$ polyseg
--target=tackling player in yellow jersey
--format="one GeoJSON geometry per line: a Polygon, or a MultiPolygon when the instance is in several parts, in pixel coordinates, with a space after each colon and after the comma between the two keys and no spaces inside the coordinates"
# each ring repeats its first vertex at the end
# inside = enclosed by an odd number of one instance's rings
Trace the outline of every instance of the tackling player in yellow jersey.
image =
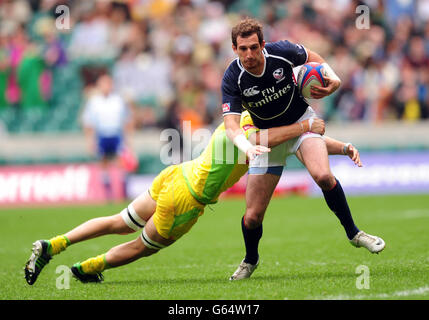
{"type": "MultiPolygon", "coordinates": [[[[125,265],[143,257],[149,256],[170,245],[190,230],[204,211],[205,205],[216,203],[221,193],[236,183],[248,170],[247,158],[227,137],[223,123],[214,132],[208,145],[198,158],[178,165],[172,165],[163,170],[154,180],[148,192],[143,193],[121,212],[112,216],[94,218],[66,233],[48,240],[39,240],[33,243],[32,253],[25,266],[25,277],[28,284],[34,284],[41,271],[54,255],[58,254],[72,244],[107,234],[129,234],[143,229],[140,236],[136,239],[111,248],[108,252],[75,264],[71,268],[72,274],[82,282],[99,282],[103,281],[102,270],[125,265]]],[[[270,147],[299,136],[306,132],[313,132],[323,135],[325,128],[323,120],[317,119],[312,122],[307,120],[290,125],[261,131],[255,127],[248,113],[242,113],[241,126],[246,137],[255,144],[253,146],[255,153],[261,154],[271,150],[267,147],[259,145],[260,141],[267,141],[270,147]]],[[[347,154],[357,165],[361,166],[359,151],[349,144],[325,137],[330,154],[347,154]]]]}

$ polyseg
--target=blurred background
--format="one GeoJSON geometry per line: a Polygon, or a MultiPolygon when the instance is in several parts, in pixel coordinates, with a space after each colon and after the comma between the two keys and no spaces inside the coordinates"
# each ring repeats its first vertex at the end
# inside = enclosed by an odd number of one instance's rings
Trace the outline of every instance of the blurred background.
{"type": "MultiPolygon", "coordinates": [[[[266,41],[288,40],[302,44],[325,58],[342,80],[342,87],[332,96],[310,103],[327,122],[327,135],[352,142],[360,149],[365,167],[358,170],[340,157],[332,160],[333,172],[342,179],[343,186],[356,193],[389,192],[429,192],[429,0],[354,1],[342,0],[263,1],[259,0],[212,1],[204,0],[131,0],[127,1],[91,0],[80,1],[38,0],[0,0],[0,205],[70,202],[99,202],[111,199],[132,198],[144,189],[154,176],[167,165],[160,160],[160,151],[165,143],[159,138],[163,129],[174,128],[182,134],[184,121],[189,121],[193,131],[203,128],[212,130],[222,121],[220,85],[224,70],[235,57],[231,48],[230,29],[243,16],[254,16],[264,23],[266,41]],[[125,147],[115,151],[107,161],[97,150],[97,121],[117,129],[125,147]],[[101,103],[109,104],[112,115],[97,120],[97,112],[86,111],[104,99],[96,96],[104,90],[116,98],[101,103]],[[368,9],[369,28],[363,29],[357,26],[364,12],[355,10],[362,4],[368,9]],[[115,123],[120,114],[125,114],[123,121],[115,123]],[[113,166],[105,164],[114,158],[113,166]],[[104,84],[98,81],[104,75],[104,84]]],[[[279,192],[295,191],[310,194],[317,193],[296,158],[289,158],[288,163],[289,174],[279,185],[279,192]]],[[[242,193],[244,186],[242,181],[231,193],[242,193]]]]}

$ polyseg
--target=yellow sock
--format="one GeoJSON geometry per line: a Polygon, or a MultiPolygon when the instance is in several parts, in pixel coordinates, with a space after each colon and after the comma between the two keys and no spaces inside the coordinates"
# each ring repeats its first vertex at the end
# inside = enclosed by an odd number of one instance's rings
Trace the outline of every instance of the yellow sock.
{"type": "Polygon", "coordinates": [[[58,254],[66,249],[69,244],[70,246],[70,240],[69,242],[68,238],[63,235],[59,235],[61,236],[57,236],[49,240],[50,245],[48,249],[50,254],[53,255],[54,255],[58,254]]]}
{"type": "Polygon", "coordinates": [[[110,267],[105,258],[105,254],[102,254],[95,257],[91,258],[90,258],[80,263],[80,267],[81,271],[87,274],[92,274],[99,273],[110,267]]]}

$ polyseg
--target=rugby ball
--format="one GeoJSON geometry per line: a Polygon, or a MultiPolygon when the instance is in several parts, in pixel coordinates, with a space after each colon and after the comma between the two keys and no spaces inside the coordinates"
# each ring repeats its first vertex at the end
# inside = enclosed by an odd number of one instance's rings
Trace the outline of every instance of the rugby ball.
{"type": "Polygon", "coordinates": [[[301,95],[305,98],[312,99],[311,92],[311,86],[320,86],[325,87],[326,85],[324,78],[327,74],[323,66],[319,63],[313,62],[309,62],[301,67],[298,73],[297,80],[297,84],[299,88],[301,95]]]}

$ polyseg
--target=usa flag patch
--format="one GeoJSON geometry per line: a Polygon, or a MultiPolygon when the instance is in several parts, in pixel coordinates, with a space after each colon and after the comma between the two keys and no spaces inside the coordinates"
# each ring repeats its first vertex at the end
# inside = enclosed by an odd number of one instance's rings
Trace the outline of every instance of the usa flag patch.
{"type": "Polygon", "coordinates": [[[230,103],[224,103],[222,106],[223,113],[224,112],[229,112],[230,110],[230,103]]]}

